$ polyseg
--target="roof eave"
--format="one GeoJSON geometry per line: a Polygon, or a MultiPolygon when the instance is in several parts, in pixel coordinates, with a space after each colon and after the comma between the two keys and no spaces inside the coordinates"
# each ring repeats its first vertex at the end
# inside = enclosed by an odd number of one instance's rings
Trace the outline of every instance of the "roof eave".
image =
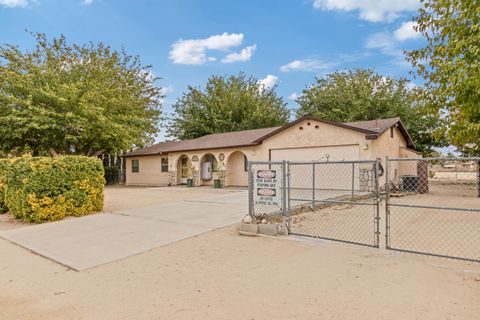
{"type": "Polygon", "coordinates": [[[140,154],[132,155],[126,154],[128,155],[123,155],[123,157],[129,157],[146,156],[159,155],[173,153],[177,153],[194,151],[215,150],[220,150],[233,148],[248,147],[258,146],[262,142],[258,143],[245,144],[228,146],[218,147],[193,148],[187,149],[171,150],[167,150],[159,153],[147,154],[140,154]]]}

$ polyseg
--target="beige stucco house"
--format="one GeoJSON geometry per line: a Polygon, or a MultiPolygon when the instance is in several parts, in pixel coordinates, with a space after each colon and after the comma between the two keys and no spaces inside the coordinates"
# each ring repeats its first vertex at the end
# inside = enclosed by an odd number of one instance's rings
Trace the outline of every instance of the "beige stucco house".
{"type": "MultiPolygon", "coordinates": [[[[207,135],[199,138],[184,141],[164,142],[126,154],[126,185],[158,186],[183,184],[192,178],[194,186],[212,185],[214,179],[220,179],[225,186],[244,186],[248,185],[247,170],[247,160],[256,161],[313,161],[372,160],[380,158],[384,164],[385,157],[418,157],[413,141],[399,118],[384,119],[347,123],[337,123],[323,120],[315,117],[303,117],[284,126],[207,135]]],[[[395,175],[400,175],[402,168],[394,167],[395,175]]]]}

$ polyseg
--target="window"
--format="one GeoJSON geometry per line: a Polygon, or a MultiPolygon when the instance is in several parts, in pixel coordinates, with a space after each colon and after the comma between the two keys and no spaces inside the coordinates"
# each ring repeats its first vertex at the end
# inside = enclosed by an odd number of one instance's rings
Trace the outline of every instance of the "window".
{"type": "Polygon", "coordinates": [[[390,127],[390,133],[392,139],[394,136],[394,128],[392,127],[390,127]]]}
{"type": "Polygon", "coordinates": [[[168,172],[168,158],[161,158],[161,172],[168,172]]]}
{"type": "Polygon", "coordinates": [[[244,155],[244,171],[248,171],[248,160],[246,155],[244,155]]]}
{"type": "Polygon", "coordinates": [[[139,171],[139,160],[137,159],[133,160],[132,159],[131,165],[132,163],[132,173],[138,173],[139,171]]]}

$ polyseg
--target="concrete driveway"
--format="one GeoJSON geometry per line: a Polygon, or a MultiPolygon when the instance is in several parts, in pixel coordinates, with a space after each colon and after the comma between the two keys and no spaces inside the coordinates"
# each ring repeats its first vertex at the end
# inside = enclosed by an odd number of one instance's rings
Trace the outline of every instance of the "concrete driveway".
{"type": "Polygon", "coordinates": [[[11,230],[0,232],[0,236],[18,245],[75,270],[79,271],[117,260],[219,228],[239,222],[247,212],[247,192],[243,190],[200,188],[191,189],[172,187],[166,188],[107,188],[106,195],[105,212],[88,216],[38,225],[33,225],[11,230]]]}

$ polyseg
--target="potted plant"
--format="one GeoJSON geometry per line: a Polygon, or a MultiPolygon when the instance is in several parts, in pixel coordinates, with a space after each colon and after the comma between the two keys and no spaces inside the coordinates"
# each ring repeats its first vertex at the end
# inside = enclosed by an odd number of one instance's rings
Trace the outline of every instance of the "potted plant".
{"type": "Polygon", "coordinates": [[[225,170],[221,170],[214,173],[214,188],[222,188],[224,183],[226,172],[225,170]]]}

